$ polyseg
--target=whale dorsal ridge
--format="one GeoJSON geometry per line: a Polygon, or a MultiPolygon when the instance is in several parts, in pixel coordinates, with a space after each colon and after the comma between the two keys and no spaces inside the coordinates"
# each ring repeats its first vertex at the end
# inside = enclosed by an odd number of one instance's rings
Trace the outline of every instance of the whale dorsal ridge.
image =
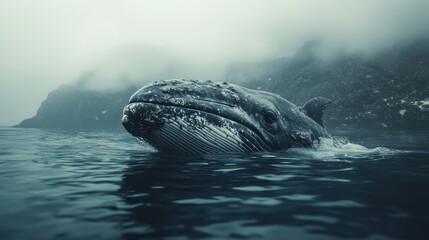
{"type": "Polygon", "coordinates": [[[323,127],[323,119],[322,121],[323,114],[326,108],[331,104],[331,100],[323,97],[316,97],[311,99],[306,103],[305,103],[301,109],[305,114],[316,122],[323,127]]]}

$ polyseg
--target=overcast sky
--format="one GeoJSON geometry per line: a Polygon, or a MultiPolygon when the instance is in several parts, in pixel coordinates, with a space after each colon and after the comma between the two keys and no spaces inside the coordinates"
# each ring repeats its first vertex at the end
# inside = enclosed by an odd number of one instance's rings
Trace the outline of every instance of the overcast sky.
{"type": "MultiPolygon", "coordinates": [[[[188,67],[176,77],[211,78],[215,80],[222,77],[222,69],[229,61],[244,60],[261,60],[276,57],[291,56],[306,40],[321,39],[329,46],[355,52],[370,53],[396,42],[427,34],[429,27],[429,1],[425,0],[288,0],[271,1],[267,0],[253,1],[215,0],[211,1],[195,0],[146,1],[139,0],[0,0],[0,125],[18,124],[23,119],[33,116],[48,93],[62,84],[74,81],[86,71],[105,68],[101,85],[114,87],[118,69],[132,72],[144,65],[153,72],[145,77],[156,76],[156,72],[164,69],[166,62],[182,63],[188,67]]],[[[138,79],[135,72],[128,77],[138,79]]]]}

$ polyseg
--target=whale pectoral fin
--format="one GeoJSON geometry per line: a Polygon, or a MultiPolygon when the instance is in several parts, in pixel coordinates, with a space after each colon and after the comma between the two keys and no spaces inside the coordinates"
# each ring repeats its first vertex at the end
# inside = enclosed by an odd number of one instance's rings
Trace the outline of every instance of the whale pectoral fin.
{"type": "Polygon", "coordinates": [[[331,104],[331,100],[323,97],[316,97],[311,99],[306,103],[302,106],[301,111],[304,113],[313,120],[323,127],[323,119],[322,121],[323,114],[326,108],[331,104]]]}

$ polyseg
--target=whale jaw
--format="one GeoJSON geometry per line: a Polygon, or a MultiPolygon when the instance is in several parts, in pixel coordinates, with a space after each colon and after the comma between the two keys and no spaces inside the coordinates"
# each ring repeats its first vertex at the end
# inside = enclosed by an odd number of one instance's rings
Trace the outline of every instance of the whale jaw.
{"type": "Polygon", "coordinates": [[[134,136],[151,144],[161,152],[187,155],[194,154],[208,154],[242,152],[269,151],[270,149],[257,134],[242,124],[213,113],[177,106],[169,106],[151,103],[138,102],[127,105],[124,109],[124,115],[122,121],[125,128],[134,136]]]}

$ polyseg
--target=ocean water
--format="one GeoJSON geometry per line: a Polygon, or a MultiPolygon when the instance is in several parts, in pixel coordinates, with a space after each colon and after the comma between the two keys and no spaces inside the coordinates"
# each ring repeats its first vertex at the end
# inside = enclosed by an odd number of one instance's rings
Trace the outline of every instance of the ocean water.
{"type": "Polygon", "coordinates": [[[140,145],[126,132],[80,132],[11,128],[0,128],[0,239],[296,239],[429,239],[429,132],[370,131],[346,130],[333,132],[342,139],[340,144],[325,140],[316,149],[292,149],[284,152],[193,156],[182,157],[161,155],[149,147],[140,145]]]}

